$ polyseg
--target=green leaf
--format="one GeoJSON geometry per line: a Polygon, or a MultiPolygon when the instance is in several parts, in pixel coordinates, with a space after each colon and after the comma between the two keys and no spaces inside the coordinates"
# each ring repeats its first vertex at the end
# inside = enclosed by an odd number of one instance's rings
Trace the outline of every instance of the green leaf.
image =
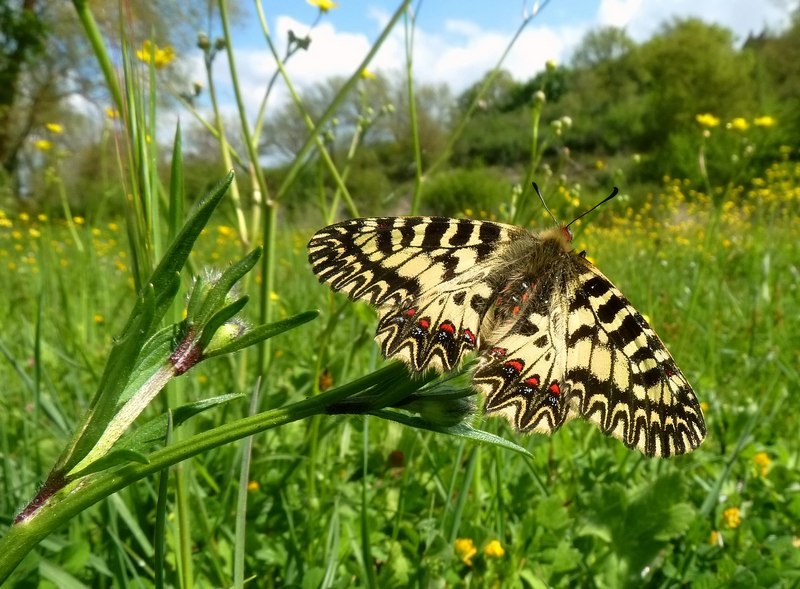
{"type": "Polygon", "coordinates": [[[229,292],[238,281],[254,267],[262,253],[262,247],[257,247],[243,258],[225,270],[209,291],[203,304],[196,317],[189,317],[189,320],[198,325],[205,325],[210,319],[225,302],[229,292]]]}
{"type": "Polygon", "coordinates": [[[178,231],[184,212],[183,208],[184,198],[184,185],[181,126],[179,121],[176,127],[172,155],[172,162],[170,179],[169,202],[169,234],[171,238],[175,237],[178,231]]]}
{"type": "Polygon", "coordinates": [[[493,445],[520,453],[532,459],[532,455],[526,449],[510,441],[482,430],[476,429],[466,423],[450,426],[443,426],[432,424],[419,417],[409,415],[395,411],[384,409],[369,412],[378,417],[397,422],[412,427],[468,439],[481,443],[493,445]]]}
{"type": "Polygon", "coordinates": [[[264,340],[269,339],[284,332],[295,328],[314,319],[319,315],[319,311],[315,310],[301,313],[287,319],[259,326],[249,330],[229,344],[212,351],[205,355],[203,359],[209,358],[231,353],[245,348],[264,340]]]}
{"type": "Polygon", "coordinates": [[[119,399],[136,365],[136,360],[142,350],[149,335],[148,328],[152,322],[154,310],[154,292],[151,285],[140,298],[132,315],[133,319],[131,327],[111,350],[99,387],[82,428],[77,431],[71,443],[65,449],[55,466],[53,471],[67,471],[83,459],[92,448],[105,430],[117,407],[119,399]]]}
{"type": "Polygon", "coordinates": [[[229,320],[242,310],[249,300],[249,297],[246,295],[219,310],[208,320],[203,329],[199,344],[201,349],[205,350],[211,340],[218,330],[229,320]]]}
{"type": "MultiPolygon", "coordinates": [[[[169,414],[165,413],[150,420],[134,431],[128,433],[117,442],[117,447],[131,450],[137,452],[144,452],[149,450],[154,444],[162,442],[166,439],[169,423],[169,414]]],[[[192,417],[210,409],[244,397],[246,395],[239,393],[232,393],[198,401],[178,407],[172,411],[172,427],[178,427],[192,417]]]]}
{"type": "MultiPolygon", "coordinates": [[[[231,171],[195,206],[175,239],[165,253],[161,261],[154,271],[149,280],[155,291],[159,293],[167,288],[174,275],[182,269],[191,251],[198,236],[207,223],[216,207],[225,194],[233,179],[234,175],[231,171]]],[[[165,300],[158,303],[164,304],[165,300]]]]}
{"type": "Polygon", "coordinates": [[[74,473],[70,473],[70,479],[76,480],[85,476],[117,466],[124,465],[133,462],[141,464],[149,464],[149,460],[146,455],[131,449],[125,448],[111,451],[92,463],[84,469],[74,473]]]}

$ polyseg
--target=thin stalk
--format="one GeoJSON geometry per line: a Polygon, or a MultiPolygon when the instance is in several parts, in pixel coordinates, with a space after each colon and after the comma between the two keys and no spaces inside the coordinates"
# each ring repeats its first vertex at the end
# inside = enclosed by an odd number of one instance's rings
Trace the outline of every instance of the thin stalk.
{"type": "Polygon", "coordinates": [[[421,192],[423,181],[421,147],[420,143],[413,74],[413,49],[415,25],[416,21],[415,15],[411,15],[407,12],[404,20],[407,88],[408,92],[409,123],[411,132],[415,164],[415,180],[410,215],[416,215],[419,209],[421,197],[421,192]]]}
{"type": "Polygon", "coordinates": [[[361,543],[363,564],[365,572],[365,583],[367,587],[372,588],[377,586],[371,548],[369,529],[369,518],[368,513],[369,509],[368,490],[368,466],[369,444],[369,417],[365,415],[364,420],[363,442],[362,455],[362,462],[363,474],[362,478],[361,515],[361,543]]]}
{"type": "Polygon", "coordinates": [[[120,113],[123,109],[123,100],[121,90],[118,83],[115,70],[108,53],[101,33],[93,16],[87,0],[73,0],[73,4],[89,41],[92,46],[94,54],[98,61],[116,107],[120,113]]]}
{"type": "MultiPolygon", "coordinates": [[[[242,458],[240,471],[235,522],[235,532],[233,574],[234,587],[240,589],[244,588],[244,562],[246,542],[248,487],[253,445],[253,436],[243,439],[242,448],[242,458]]],[[[256,415],[259,403],[259,386],[255,386],[251,399],[249,409],[249,415],[256,415]]]]}
{"type": "Polygon", "coordinates": [[[310,133],[294,160],[276,194],[276,199],[280,200],[286,193],[294,182],[298,173],[305,163],[307,154],[316,143],[316,137],[321,127],[333,118],[342,103],[360,78],[361,73],[369,64],[375,55],[386,40],[397,22],[410,4],[410,0],[405,0],[394,13],[375,42],[350,79],[345,83],[317,122],[315,133],[310,133]]]}
{"type": "Polygon", "coordinates": [[[448,142],[438,158],[429,166],[425,173],[428,177],[437,169],[447,161],[454,145],[464,131],[474,112],[480,100],[493,83],[500,71],[501,66],[525,28],[529,23],[549,2],[549,0],[544,0],[539,6],[537,10],[528,15],[524,15],[522,21],[497,62],[495,66],[485,78],[482,85],[478,89],[472,102],[451,134],[448,142]]]}
{"type": "MultiPolygon", "coordinates": [[[[262,10],[259,14],[264,35],[280,73],[283,78],[292,99],[299,112],[304,123],[309,130],[309,134],[306,145],[315,144],[321,157],[333,179],[349,206],[355,207],[342,178],[326,146],[323,138],[318,131],[323,125],[324,118],[315,124],[303,105],[300,97],[289,76],[273,42],[262,10]]],[[[331,103],[335,104],[340,97],[344,99],[349,92],[345,93],[343,88],[331,103]]],[[[360,76],[359,69],[350,80],[357,80],[360,76]]],[[[298,154],[295,159],[295,163],[300,159],[305,160],[298,154]]],[[[276,199],[280,198],[281,194],[280,189],[276,199]]]]}

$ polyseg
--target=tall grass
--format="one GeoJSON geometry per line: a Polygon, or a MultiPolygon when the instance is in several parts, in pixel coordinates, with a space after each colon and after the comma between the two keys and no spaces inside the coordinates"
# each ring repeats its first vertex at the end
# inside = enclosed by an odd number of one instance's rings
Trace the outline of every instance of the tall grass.
{"type": "MultiPolygon", "coordinates": [[[[465,373],[444,384],[407,378],[403,367],[382,361],[372,340],[375,312],[327,292],[306,267],[305,242],[317,227],[279,224],[282,205],[312,153],[337,188],[323,195],[321,218],[335,219],[340,201],[351,214],[358,212],[347,190],[347,164],[337,166],[320,134],[394,26],[406,19],[409,93],[413,96],[411,50],[415,22],[401,3],[370,51],[318,121],[308,117],[265,23],[264,39],[308,129],[308,138],[277,188],[266,184],[257,149],[262,120],[251,122],[236,94],[245,153],[235,153],[220,117],[205,122],[219,140],[221,158],[250,178],[232,191],[233,224],[213,217],[202,235],[195,210],[188,219],[199,235],[180,285],[172,282],[182,263],[158,275],[159,260],[170,253],[184,218],[180,134],[176,134],[169,184],[156,175],[157,91],[154,60],[142,66],[125,50],[122,88],[87,4],[75,3],[124,121],[118,130],[121,181],[132,198],[118,204],[119,219],[37,218],[8,211],[0,217],[0,260],[6,271],[0,342],[5,389],[0,429],[0,502],[5,550],[0,556],[3,575],[17,586],[262,586],[266,587],[549,586],[790,586],[800,576],[797,419],[800,275],[794,241],[800,234],[800,169],[790,160],[777,164],[753,187],[710,190],[668,178],[656,194],[634,196],[628,191],[578,227],[577,243],[651,320],[704,402],[709,439],[694,454],[662,462],[633,453],[584,422],[572,422],[552,438],[515,435],[503,421],[475,415],[473,426],[520,445],[523,452],[511,451],[470,429],[461,437],[431,431],[420,419],[384,407],[413,392],[433,395],[470,386],[465,373]],[[257,351],[212,359],[187,372],[132,428],[127,447],[52,496],[52,506],[15,525],[14,518],[36,493],[91,407],[110,350],[136,300],[144,300],[152,276],[175,300],[164,313],[163,325],[180,324],[190,279],[211,262],[223,268],[256,244],[265,247],[255,280],[240,275],[242,292],[256,299],[248,319],[264,337],[291,326],[270,343],[254,341],[257,351]],[[300,327],[301,312],[321,308],[318,320],[300,327]],[[355,396],[364,415],[341,415],[355,396]],[[240,198],[245,185],[252,186],[257,198],[240,198]]],[[[587,209],[595,201],[568,181],[544,186],[553,210],[587,209]]],[[[548,223],[519,191],[487,213],[538,226],[548,223]]],[[[408,210],[416,213],[424,179],[446,165],[443,159],[424,170],[416,139],[416,172],[408,210]]],[[[229,63],[235,64],[225,2],[220,5],[229,63]]],[[[532,106],[534,148],[540,118],[532,106]]],[[[540,161],[533,148],[531,175],[540,161]]],[[[450,146],[464,126],[456,123],[450,146]]]]}

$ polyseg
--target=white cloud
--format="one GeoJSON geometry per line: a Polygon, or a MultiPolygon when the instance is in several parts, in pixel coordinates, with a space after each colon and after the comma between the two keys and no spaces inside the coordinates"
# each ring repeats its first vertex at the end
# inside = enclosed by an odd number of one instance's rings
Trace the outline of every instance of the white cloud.
{"type": "MultiPolygon", "coordinates": [[[[431,32],[419,28],[415,31],[414,66],[416,79],[428,83],[447,83],[456,94],[478,80],[495,65],[507,46],[510,36],[507,32],[487,30],[472,22],[463,20],[449,20],[443,24],[443,31],[431,32]]],[[[312,41],[307,51],[299,51],[288,62],[287,69],[294,83],[301,89],[334,76],[350,76],[370,50],[372,40],[365,34],[338,31],[332,24],[327,22],[317,26],[311,33],[312,41]]],[[[585,31],[579,28],[528,27],[521,35],[503,65],[516,79],[525,80],[540,71],[548,59],[563,62],[585,31]]],[[[268,49],[236,49],[237,68],[244,96],[248,102],[248,112],[255,113],[275,66],[268,49]]],[[[405,53],[402,27],[398,27],[385,42],[370,65],[370,69],[398,73],[405,69],[405,53]]],[[[276,24],[276,44],[284,48],[289,30],[300,36],[305,34],[308,26],[290,17],[279,17],[276,24]]],[[[285,97],[285,90],[278,90],[277,103],[285,97]]],[[[381,21],[385,15],[374,12],[373,17],[381,21]]],[[[217,67],[214,71],[222,73],[225,67],[217,67]]]]}
{"type": "Polygon", "coordinates": [[[740,42],[744,41],[750,33],[759,34],[765,27],[774,30],[783,30],[789,23],[789,15],[798,5],[797,0],[776,0],[755,2],[751,0],[671,0],[667,2],[660,0],[601,0],[597,15],[598,25],[624,27],[632,38],[638,41],[644,41],[655,33],[665,21],[669,21],[676,17],[685,18],[694,17],[721,25],[732,30],[740,42]]]}
{"type": "MultiPolygon", "coordinates": [[[[642,41],[650,37],[664,21],[677,16],[693,16],[731,28],[742,41],[750,31],[759,32],[765,25],[777,30],[788,23],[788,15],[799,0],[776,0],[757,2],[742,0],[599,0],[594,17],[572,19],[572,24],[555,26],[533,26],[542,21],[535,20],[523,31],[502,66],[518,80],[525,80],[542,70],[549,59],[564,64],[590,27],[613,25],[624,27],[635,40],[642,41]]],[[[457,94],[478,80],[497,63],[512,36],[510,31],[491,30],[474,21],[460,18],[442,21],[437,29],[416,28],[414,42],[414,70],[417,80],[428,83],[446,83],[457,94]]],[[[308,50],[297,52],[286,66],[294,83],[300,90],[334,76],[350,76],[370,50],[376,33],[346,32],[336,28],[332,21],[323,21],[310,32],[312,40],[308,50]]],[[[275,66],[266,47],[239,49],[235,51],[240,82],[249,112],[252,116],[257,110],[275,66]]],[[[397,26],[370,64],[370,69],[399,74],[405,69],[403,26],[397,26]]],[[[278,17],[274,29],[277,47],[284,48],[290,29],[298,36],[305,35],[309,25],[287,16],[278,17]]],[[[224,64],[220,63],[214,65],[223,103],[231,104],[230,84],[224,64]]],[[[366,13],[381,28],[388,22],[389,14],[371,6],[366,13]]],[[[271,105],[287,100],[286,88],[279,82],[271,98],[271,105]]]]}

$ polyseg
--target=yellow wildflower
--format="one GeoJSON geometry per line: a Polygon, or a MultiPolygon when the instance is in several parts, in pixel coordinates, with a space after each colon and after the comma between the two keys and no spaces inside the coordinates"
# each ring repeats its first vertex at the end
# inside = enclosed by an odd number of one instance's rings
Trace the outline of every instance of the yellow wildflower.
{"type": "Polygon", "coordinates": [[[27,222],[30,218],[29,214],[25,212],[21,212],[18,217],[21,221],[27,222]]]}
{"type": "Polygon", "coordinates": [[[737,130],[738,131],[745,131],[749,128],[749,124],[745,118],[741,117],[735,117],[727,126],[728,128],[737,130]]]}
{"type": "Polygon", "coordinates": [[[766,452],[758,452],[753,458],[753,462],[762,477],[766,476],[771,460],[769,456],[766,452]]]}
{"type": "Polygon", "coordinates": [[[46,128],[51,132],[55,134],[59,134],[63,133],[63,127],[61,124],[55,123],[47,123],[46,128]]]}
{"type": "Polygon", "coordinates": [[[85,219],[83,217],[79,216],[74,216],[73,218],[73,222],[78,225],[82,225],[85,223],[85,219]]]}
{"type": "Polygon", "coordinates": [[[308,4],[317,8],[323,13],[326,13],[330,10],[338,7],[337,3],[330,0],[307,0],[308,4]]]}
{"type": "Polygon", "coordinates": [[[136,51],[136,55],[139,60],[146,63],[153,62],[155,69],[161,69],[170,64],[175,58],[174,49],[168,45],[162,48],[159,47],[150,40],[145,40],[142,44],[142,48],[136,51]]]}
{"type": "Polygon", "coordinates": [[[40,151],[48,151],[52,149],[53,145],[51,141],[44,139],[39,139],[34,142],[34,147],[40,151]]]}
{"type": "Polygon", "coordinates": [[[248,491],[253,492],[260,490],[260,485],[257,481],[253,480],[248,483],[247,487],[248,491]]]}
{"type": "Polygon", "coordinates": [[[755,126],[764,127],[772,127],[777,123],[776,119],[771,116],[762,116],[760,117],[756,117],[753,122],[755,126]]]}
{"type": "Polygon", "coordinates": [[[361,71],[360,75],[362,79],[371,80],[373,80],[377,78],[376,74],[375,74],[366,68],[365,68],[361,71]]]}
{"type": "Polygon", "coordinates": [[[221,225],[216,228],[219,234],[224,237],[231,237],[235,236],[236,232],[234,229],[226,225],[221,225]]]}
{"type": "Polygon", "coordinates": [[[712,530],[709,539],[709,544],[715,546],[722,546],[722,537],[720,533],[716,530],[712,530]]]}
{"type": "Polygon", "coordinates": [[[37,219],[41,222],[45,222],[49,219],[48,218],[46,214],[41,213],[37,215],[37,219]]]}
{"type": "Polygon", "coordinates": [[[595,168],[599,170],[605,169],[606,168],[606,164],[603,160],[599,159],[595,161],[595,168]]]}
{"type": "Polygon", "coordinates": [[[105,321],[103,315],[97,313],[93,315],[93,319],[95,323],[99,325],[104,323],[105,321]]]}
{"type": "Polygon", "coordinates": [[[696,115],[695,120],[701,125],[705,127],[717,127],[720,123],[720,119],[709,113],[705,113],[696,115]]]}
{"type": "Polygon", "coordinates": [[[701,409],[704,413],[708,411],[710,407],[709,403],[705,401],[703,401],[700,403],[700,407],[701,409]]]}
{"type": "Polygon", "coordinates": [[[119,112],[114,108],[110,107],[106,107],[104,110],[107,117],[108,118],[112,120],[119,118],[119,112]]]}
{"type": "Polygon", "coordinates": [[[37,229],[33,227],[29,228],[29,235],[34,238],[37,238],[41,236],[41,232],[37,229]]]}
{"type": "Polygon", "coordinates": [[[505,551],[501,544],[498,540],[493,540],[488,543],[484,549],[484,552],[487,557],[496,558],[501,558],[505,555],[505,551]]]}
{"type": "Polygon", "coordinates": [[[270,291],[270,300],[272,301],[276,301],[280,300],[280,298],[277,292],[272,291],[271,293],[270,291]]]}
{"type": "Polygon", "coordinates": [[[466,538],[460,538],[455,541],[454,549],[457,555],[467,566],[472,566],[472,557],[477,554],[477,550],[472,539],[466,538]]]}
{"type": "Polygon", "coordinates": [[[723,513],[723,519],[726,526],[731,529],[734,529],[739,527],[741,523],[741,513],[739,508],[735,507],[727,508],[723,513]]]}
{"type": "Polygon", "coordinates": [[[13,223],[10,219],[6,218],[0,218],[0,227],[9,228],[13,227],[13,223]]]}

